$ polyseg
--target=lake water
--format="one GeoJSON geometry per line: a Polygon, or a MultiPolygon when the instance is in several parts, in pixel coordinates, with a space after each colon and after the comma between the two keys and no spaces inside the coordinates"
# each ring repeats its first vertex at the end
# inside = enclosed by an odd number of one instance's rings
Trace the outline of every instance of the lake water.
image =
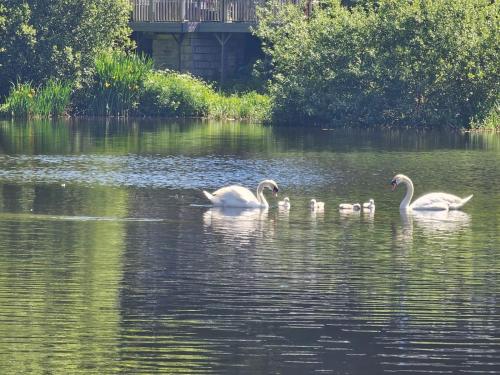
{"type": "Polygon", "coordinates": [[[151,373],[176,374],[500,374],[500,135],[406,130],[333,130],[265,127],[233,123],[96,122],[61,122],[0,123],[0,373],[91,374],[151,373]],[[281,190],[278,199],[289,196],[293,207],[288,211],[277,208],[277,199],[268,194],[269,210],[219,210],[208,207],[202,192],[237,182],[253,189],[265,177],[276,180],[281,190]],[[405,188],[390,192],[389,181],[398,172],[412,177],[417,195],[432,191],[444,191],[462,196],[475,195],[462,212],[401,215],[398,208],[405,188]],[[367,201],[370,197],[376,201],[376,212],[342,214],[337,210],[338,203],[367,201]],[[307,204],[312,197],[325,202],[325,212],[311,213],[307,204]]]}

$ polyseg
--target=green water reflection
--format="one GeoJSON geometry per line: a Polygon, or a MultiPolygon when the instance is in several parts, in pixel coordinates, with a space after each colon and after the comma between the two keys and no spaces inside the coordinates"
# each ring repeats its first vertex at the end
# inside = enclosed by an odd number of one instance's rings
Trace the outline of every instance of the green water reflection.
{"type": "Polygon", "coordinates": [[[277,373],[300,374],[318,371],[359,374],[393,372],[494,371],[498,363],[500,313],[497,302],[499,293],[500,134],[490,133],[462,133],[413,130],[286,129],[235,123],[194,123],[73,121],[12,123],[0,121],[0,369],[2,373],[277,373]],[[278,210],[275,199],[268,211],[229,213],[198,206],[206,203],[200,191],[237,181],[252,187],[263,177],[273,177],[292,201],[291,211],[278,210]],[[388,181],[397,172],[411,175],[418,194],[439,189],[464,196],[474,192],[474,198],[462,212],[402,215],[397,208],[404,192],[390,193],[388,181]],[[340,202],[365,201],[373,197],[378,207],[374,213],[340,214],[336,208],[340,202]],[[313,196],[326,202],[325,213],[312,214],[306,204],[313,196]]]}

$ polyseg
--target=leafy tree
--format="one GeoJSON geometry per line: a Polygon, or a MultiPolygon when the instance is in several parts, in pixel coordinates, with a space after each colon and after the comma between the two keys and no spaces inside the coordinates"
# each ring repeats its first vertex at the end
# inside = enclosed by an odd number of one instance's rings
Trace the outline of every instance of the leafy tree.
{"type": "Polygon", "coordinates": [[[129,0],[3,0],[0,6],[0,97],[6,93],[13,82],[19,81],[24,82],[29,81],[36,85],[44,82],[51,78],[79,80],[93,64],[96,54],[107,48],[128,46],[130,42],[128,38],[130,31],[128,27],[130,4],[129,0]]]}
{"type": "Polygon", "coordinates": [[[331,0],[317,5],[311,18],[305,18],[298,7],[288,6],[281,10],[260,9],[260,22],[256,32],[263,40],[265,50],[272,62],[271,92],[273,96],[275,119],[287,122],[315,122],[340,123],[351,122],[369,124],[390,123],[467,126],[473,119],[488,113],[498,100],[500,80],[498,63],[499,49],[499,4],[486,0],[380,0],[347,9],[340,0],[331,0]]]}

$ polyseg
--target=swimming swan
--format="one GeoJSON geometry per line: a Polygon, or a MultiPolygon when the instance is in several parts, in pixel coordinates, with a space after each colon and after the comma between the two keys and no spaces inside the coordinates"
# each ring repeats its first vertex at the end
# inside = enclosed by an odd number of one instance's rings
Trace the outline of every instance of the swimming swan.
{"type": "Polygon", "coordinates": [[[348,210],[357,211],[361,210],[361,205],[358,203],[351,204],[345,203],[343,203],[339,205],[339,209],[342,210],[348,210]]]}
{"type": "Polygon", "coordinates": [[[233,185],[221,188],[212,193],[206,191],[202,191],[214,206],[227,207],[252,208],[268,208],[269,205],[264,196],[263,191],[266,188],[272,191],[276,196],[279,190],[277,184],[272,180],[264,180],[258,185],[256,195],[255,195],[247,188],[237,185],[233,185]]]}
{"type": "Polygon", "coordinates": [[[317,199],[311,199],[310,202],[310,206],[311,210],[323,210],[324,208],[324,202],[319,202],[315,200],[317,199]]]}
{"type": "Polygon", "coordinates": [[[375,208],[375,204],[373,199],[370,199],[369,202],[367,202],[363,203],[363,204],[362,208],[367,210],[374,210],[375,208]]]}
{"type": "Polygon", "coordinates": [[[410,204],[414,191],[414,187],[410,178],[402,174],[398,174],[391,180],[392,190],[393,192],[400,183],[406,184],[407,189],[406,194],[400,205],[400,210],[455,210],[460,208],[474,196],[472,195],[465,198],[461,198],[451,194],[438,192],[436,193],[430,193],[422,196],[410,204]]]}
{"type": "Polygon", "coordinates": [[[278,205],[280,208],[289,209],[291,207],[291,203],[290,202],[289,197],[285,197],[283,201],[279,201],[278,204],[278,205]]]}

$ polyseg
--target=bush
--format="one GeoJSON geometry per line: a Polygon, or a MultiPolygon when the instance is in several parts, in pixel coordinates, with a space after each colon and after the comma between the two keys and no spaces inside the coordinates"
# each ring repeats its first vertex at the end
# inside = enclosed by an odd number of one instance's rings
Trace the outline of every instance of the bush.
{"type": "Polygon", "coordinates": [[[248,120],[260,122],[268,117],[270,102],[269,97],[253,92],[240,95],[235,94],[228,96],[218,93],[208,84],[190,75],[167,71],[165,72],[151,72],[146,79],[138,110],[141,114],[149,116],[184,117],[201,117],[219,119],[229,119],[248,120]]]}
{"type": "Polygon", "coordinates": [[[148,116],[168,116],[166,117],[179,116],[183,117],[190,116],[207,117],[209,112],[208,105],[211,97],[215,96],[216,94],[212,87],[202,81],[187,74],[181,74],[167,71],[165,72],[151,72],[147,77],[144,83],[144,89],[141,98],[139,108],[139,112],[148,116]]]}
{"type": "Polygon", "coordinates": [[[97,53],[111,46],[119,48],[131,46],[129,36],[131,31],[128,26],[131,8],[130,0],[1,0],[0,5],[0,99],[7,95],[9,82],[31,82],[36,87],[47,82],[50,77],[77,82],[90,71],[97,53]]]}
{"type": "Polygon", "coordinates": [[[500,97],[496,102],[494,106],[486,113],[484,115],[480,115],[474,118],[471,124],[472,128],[478,129],[495,130],[500,130],[500,97]]]}
{"type": "Polygon", "coordinates": [[[280,9],[261,9],[259,13],[260,21],[256,32],[263,40],[265,51],[272,60],[272,74],[271,91],[274,121],[301,123],[360,123],[369,125],[400,124],[467,126],[479,113],[488,113],[495,104],[499,85],[498,57],[499,53],[498,28],[499,3],[486,0],[378,0],[372,8],[367,1],[350,9],[342,6],[340,0],[332,0],[315,7],[312,17],[306,19],[301,8],[290,6],[280,9]]]}

